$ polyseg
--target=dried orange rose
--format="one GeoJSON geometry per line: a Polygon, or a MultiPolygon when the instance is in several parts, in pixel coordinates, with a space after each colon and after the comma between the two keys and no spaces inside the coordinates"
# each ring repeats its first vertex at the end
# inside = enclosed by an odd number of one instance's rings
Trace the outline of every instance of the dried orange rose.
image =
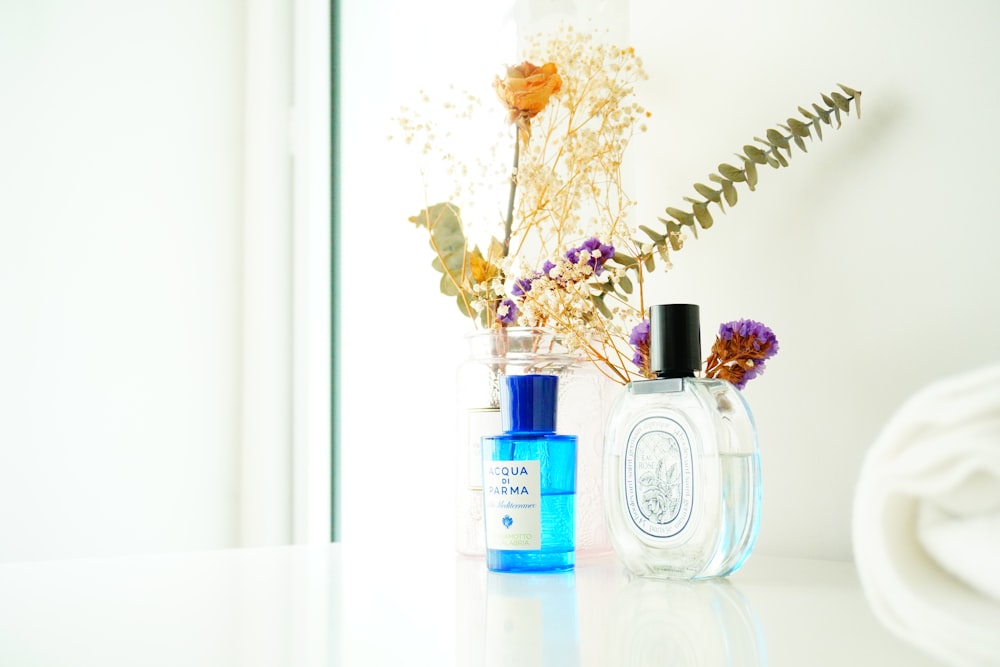
{"type": "Polygon", "coordinates": [[[506,78],[495,78],[494,86],[498,96],[508,109],[510,122],[518,125],[526,140],[530,135],[530,120],[545,108],[551,96],[561,90],[562,82],[554,63],[547,63],[539,67],[526,61],[515,67],[508,67],[506,78]]]}

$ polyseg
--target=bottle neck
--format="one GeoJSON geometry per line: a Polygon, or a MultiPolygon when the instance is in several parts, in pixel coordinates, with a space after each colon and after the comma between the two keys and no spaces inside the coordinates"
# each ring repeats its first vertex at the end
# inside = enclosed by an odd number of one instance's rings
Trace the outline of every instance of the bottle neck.
{"type": "Polygon", "coordinates": [[[520,436],[543,437],[553,436],[556,435],[556,431],[552,430],[505,430],[502,435],[514,437],[520,436]]]}
{"type": "Polygon", "coordinates": [[[656,372],[655,378],[659,379],[694,378],[696,373],[692,370],[660,370],[656,372]]]}

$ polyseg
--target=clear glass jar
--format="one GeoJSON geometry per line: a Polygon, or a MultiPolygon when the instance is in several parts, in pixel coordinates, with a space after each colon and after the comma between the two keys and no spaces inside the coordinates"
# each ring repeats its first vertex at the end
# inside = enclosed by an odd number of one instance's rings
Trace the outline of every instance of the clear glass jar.
{"type": "Polygon", "coordinates": [[[581,356],[569,351],[554,332],[543,329],[508,327],[474,332],[467,336],[468,356],[458,369],[457,496],[456,547],[460,553],[472,556],[485,556],[485,529],[483,519],[482,465],[481,437],[501,434],[499,395],[500,380],[506,375],[536,373],[559,375],[557,432],[578,437],[576,517],[576,552],[578,558],[610,553],[612,549],[605,525],[602,480],[603,435],[607,416],[619,386],[581,356]]]}

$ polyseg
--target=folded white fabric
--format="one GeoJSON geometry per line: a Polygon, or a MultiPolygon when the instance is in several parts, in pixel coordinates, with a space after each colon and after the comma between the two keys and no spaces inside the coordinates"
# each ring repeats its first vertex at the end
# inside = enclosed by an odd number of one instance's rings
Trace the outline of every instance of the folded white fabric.
{"type": "Polygon", "coordinates": [[[914,395],[893,415],[865,456],[854,496],[852,532],[855,561],[865,595],[878,619],[893,633],[950,665],[1000,665],[1000,364],[940,380],[914,395]]]}

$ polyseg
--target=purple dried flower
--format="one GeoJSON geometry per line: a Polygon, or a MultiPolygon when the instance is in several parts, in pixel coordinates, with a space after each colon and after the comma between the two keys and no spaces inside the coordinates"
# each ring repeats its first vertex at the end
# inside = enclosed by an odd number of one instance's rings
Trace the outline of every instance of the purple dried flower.
{"type": "Polygon", "coordinates": [[[565,258],[573,264],[579,264],[582,252],[586,250],[588,253],[588,258],[586,262],[593,270],[596,275],[600,274],[606,261],[614,255],[614,247],[609,244],[603,244],[597,237],[591,237],[585,241],[579,246],[571,249],[565,253],[565,258]]]}
{"type": "Polygon", "coordinates": [[[536,273],[535,276],[523,278],[516,280],[511,290],[512,295],[516,297],[522,297],[529,292],[532,288],[534,278],[539,277],[536,273]]]}
{"type": "Polygon", "coordinates": [[[629,342],[635,350],[635,353],[632,360],[637,367],[643,370],[648,366],[648,360],[650,336],[650,321],[645,319],[634,327],[630,335],[629,342]]]}
{"type": "Polygon", "coordinates": [[[629,338],[629,342],[632,346],[636,346],[642,344],[648,345],[649,341],[650,328],[650,324],[649,320],[645,319],[634,327],[629,338]]]}
{"type": "Polygon", "coordinates": [[[719,337],[726,341],[730,341],[734,337],[745,339],[753,346],[755,351],[765,350],[767,352],[763,359],[769,358],[775,355],[779,348],[775,334],[769,327],[757,321],[745,319],[720,324],[719,337]]]}
{"type": "Polygon", "coordinates": [[[747,319],[722,323],[710,356],[706,361],[706,376],[724,379],[731,382],[739,389],[743,389],[749,381],[763,373],[766,360],[774,356],[779,350],[778,340],[770,328],[759,322],[747,319]]]}
{"type": "Polygon", "coordinates": [[[497,322],[503,325],[510,325],[516,322],[518,314],[518,310],[517,306],[513,300],[509,298],[502,300],[497,310],[497,322]]]}

